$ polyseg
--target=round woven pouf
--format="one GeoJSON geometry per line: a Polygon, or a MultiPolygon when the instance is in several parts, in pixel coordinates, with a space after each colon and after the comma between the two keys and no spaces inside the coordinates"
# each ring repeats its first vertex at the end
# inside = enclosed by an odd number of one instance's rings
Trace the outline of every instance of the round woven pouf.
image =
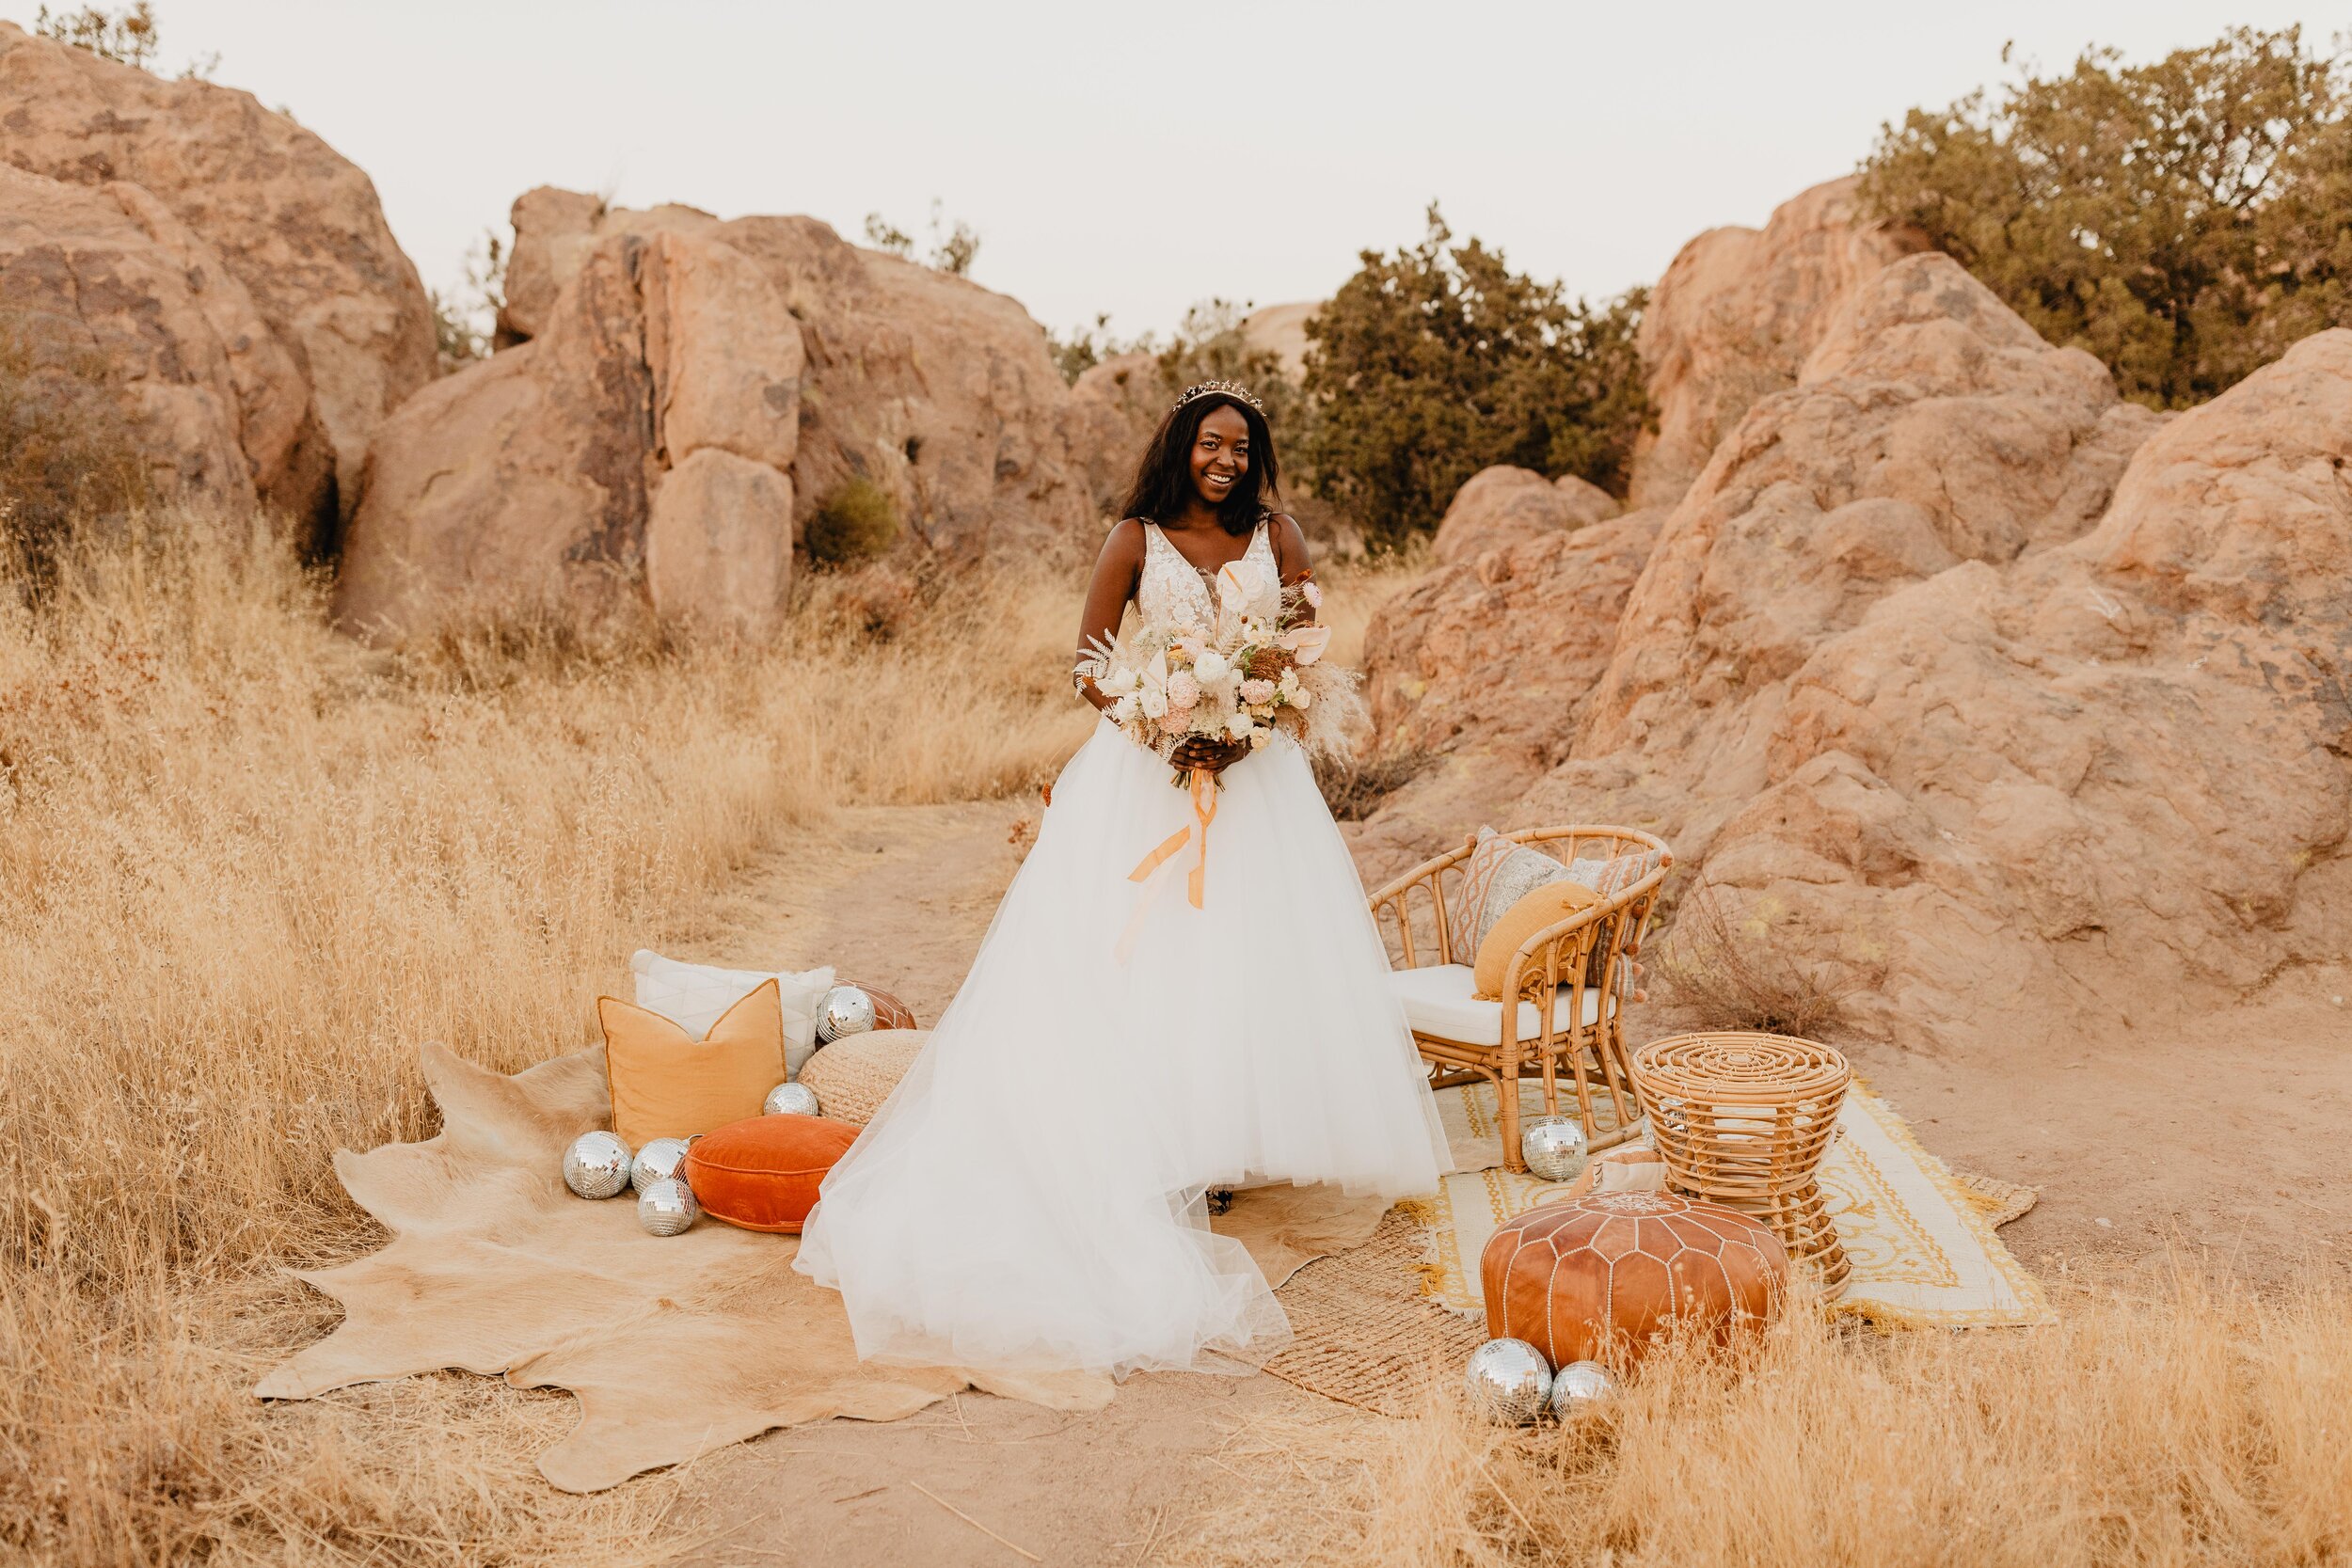
{"type": "Polygon", "coordinates": [[[923,1048],[930,1032],[923,1030],[879,1029],[845,1037],[822,1047],[802,1068],[798,1081],[817,1095],[820,1116],[864,1126],[896,1088],[923,1048]]]}
{"type": "Polygon", "coordinates": [[[1851,1269],[1825,1207],[1818,1178],[1851,1074],[1844,1056],[1834,1048],[1799,1037],[1755,1032],[1702,1032],[1655,1039],[1632,1053],[1631,1069],[1672,1187],[1754,1216],[1771,1227],[1792,1257],[1834,1294],[1844,1287],[1851,1269]]]}

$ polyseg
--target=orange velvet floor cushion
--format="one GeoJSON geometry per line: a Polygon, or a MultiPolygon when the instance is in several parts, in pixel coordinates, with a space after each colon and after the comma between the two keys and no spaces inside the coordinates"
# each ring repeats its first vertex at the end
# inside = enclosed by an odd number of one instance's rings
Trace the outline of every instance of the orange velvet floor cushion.
{"type": "Polygon", "coordinates": [[[859,1126],[818,1117],[767,1115],[729,1123],[692,1142],[685,1161],[687,1180],[701,1209],[717,1219],[755,1231],[798,1233],[817,1202],[821,1180],[860,1134],[859,1126]]]}

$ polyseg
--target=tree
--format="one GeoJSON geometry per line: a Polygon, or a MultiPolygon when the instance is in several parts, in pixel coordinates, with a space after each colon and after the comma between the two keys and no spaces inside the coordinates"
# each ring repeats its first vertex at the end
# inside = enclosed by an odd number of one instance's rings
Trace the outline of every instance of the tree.
{"type": "Polygon", "coordinates": [[[1912,110],[1900,126],[1885,125],[1865,167],[1864,195],[1882,215],[1917,225],[2053,342],[2084,348],[2109,365],[2125,395],[2162,409],[2208,400],[2312,331],[2352,320],[2352,133],[2345,55],[2314,55],[2292,26],[2277,33],[2239,27],[2206,47],[2179,51],[2150,66],[2123,67],[2114,50],[2087,51],[2066,73],[2043,77],[2028,68],[1993,102],[1980,90],[1940,111],[1912,110]]]}
{"type": "Polygon", "coordinates": [[[1390,256],[1362,251],[1360,268],[1311,322],[1304,392],[1311,410],[1303,451],[1314,491],[1358,519],[1375,546],[1393,547],[1435,526],[1460,483],[1487,466],[1511,463],[1551,475],[1572,473],[1622,496],[1634,440],[1650,418],[1644,375],[1632,339],[1646,294],[1639,289],[1596,307],[1509,269],[1502,255],[1473,238],[1457,246],[1434,202],[1422,243],[1390,256]]]}
{"type": "Polygon", "coordinates": [[[462,286],[455,292],[429,291],[429,299],[434,315],[440,373],[445,374],[488,356],[494,346],[495,323],[504,305],[504,282],[508,258],[505,242],[496,229],[487,229],[467,254],[462,264],[462,286]]]}

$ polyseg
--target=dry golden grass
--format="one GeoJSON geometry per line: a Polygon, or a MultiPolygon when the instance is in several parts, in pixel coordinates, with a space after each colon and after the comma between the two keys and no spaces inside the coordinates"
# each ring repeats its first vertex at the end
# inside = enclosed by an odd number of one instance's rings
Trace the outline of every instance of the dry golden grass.
{"type": "Polygon", "coordinates": [[[1797,1315],[1746,1356],[1679,1346],[1650,1360],[1602,1420],[1506,1433],[1475,1423],[1450,1399],[1407,1422],[1347,1415],[1238,1430],[1225,1458],[1266,1487],[1202,1520],[1173,1561],[1196,1564],[1328,1563],[1359,1568],[1485,1568],[1507,1564],[1743,1565],[1747,1568],[1884,1568],[1933,1564],[2028,1568],[2352,1562],[2352,1449],[2343,1427],[2352,1404],[2352,1339],[2343,1293],[2317,1291],[2262,1300],[2185,1281],[2153,1300],[2081,1293],[2066,1301],[2064,1322],[2050,1330],[1875,1335],[1797,1315]]]}
{"type": "Polygon", "coordinates": [[[138,539],[64,550],[55,596],[38,614],[0,592],[0,947],[12,958],[12,1019],[0,1035],[0,1557],[103,1565],[164,1560],[635,1560],[655,1537],[624,1524],[643,1499],[569,1504],[529,1473],[520,1429],[553,1418],[544,1402],[420,1386],[328,1410],[263,1411],[243,1392],[271,1359],[323,1325],[318,1301],[281,1274],[371,1244],[329,1169],[332,1151],[431,1132],[415,1052],[428,1038],[509,1070],[586,1041],[594,995],[623,983],[627,955],[778,834],[818,825],[836,802],[954,800],[1033,785],[1065,756],[1089,721],[1063,684],[1079,584],[1052,574],[961,580],[926,594],[887,642],[871,636],[855,580],[823,579],[803,592],[788,626],[763,646],[618,638],[597,646],[524,624],[481,626],[408,657],[367,651],[328,630],[322,588],[267,531],[224,518],[176,514],[138,539]]]}

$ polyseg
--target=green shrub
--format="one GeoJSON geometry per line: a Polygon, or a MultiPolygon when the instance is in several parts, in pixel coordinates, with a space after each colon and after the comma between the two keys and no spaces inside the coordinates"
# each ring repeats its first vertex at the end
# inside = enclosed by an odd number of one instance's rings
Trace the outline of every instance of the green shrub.
{"type": "Polygon", "coordinates": [[[2352,88],[2344,54],[2312,55],[2293,27],[2276,32],[2236,28],[2208,46],[2179,51],[2150,66],[2123,67],[2113,50],[2089,51],[2067,72],[2044,77],[2028,68],[1994,101],[1980,90],[1940,111],[1913,110],[1899,126],[1885,126],[1865,167],[1864,195],[1880,215],[1917,225],[2052,342],[2084,348],[2109,365],[2125,395],[2159,409],[2210,399],[2311,332],[2352,320],[2346,279],[2352,276],[2352,88]]]}
{"type": "Polygon", "coordinates": [[[1388,256],[1365,250],[1360,268],[1309,324],[1302,456],[1313,491],[1355,517],[1375,547],[1391,548],[1436,525],[1459,484],[1486,467],[1510,463],[1554,476],[1572,472],[1619,496],[1625,492],[1634,439],[1650,419],[1643,369],[1632,341],[1646,294],[1638,289],[1596,308],[1508,268],[1502,254],[1472,239],[1458,246],[1433,203],[1423,242],[1388,256]]]}
{"type": "Polygon", "coordinates": [[[840,567],[878,557],[898,543],[903,524],[897,505],[885,489],[863,477],[849,480],[828,492],[803,528],[803,543],[812,562],[821,568],[840,567]]]}

